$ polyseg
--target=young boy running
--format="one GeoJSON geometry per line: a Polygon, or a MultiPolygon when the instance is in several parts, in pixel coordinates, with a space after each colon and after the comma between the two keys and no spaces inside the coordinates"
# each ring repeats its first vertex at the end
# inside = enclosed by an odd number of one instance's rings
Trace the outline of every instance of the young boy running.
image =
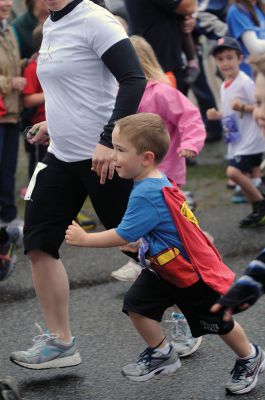
{"type": "Polygon", "coordinates": [[[184,197],[175,184],[156,168],[166,154],[169,143],[169,136],[160,117],[149,113],[141,113],[118,120],[115,126],[112,138],[114,148],[113,159],[119,177],[134,180],[134,187],[131,193],[126,213],[117,228],[101,232],[88,234],[73,221],[66,231],[66,242],[70,245],[100,248],[106,247],[125,246],[133,242],[132,248],[139,239],[139,260],[145,267],[124,298],[123,311],[128,315],[139,333],[148,346],[140,355],[136,362],[123,367],[122,372],[129,379],[135,381],[146,381],[158,373],[165,374],[176,371],[180,366],[180,361],[173,347],[166,339],[161,326],[161,321],[165,310],[175,304],[181,309],[189,324],[194,337],[209,334],[218,334],[238,357],[229,382],[226,386],[227,391],[234,393],[246,393],[256,386],[258,374],[265,368],[265,356],[260,347],[250,343],[240,325],[232,320],[223,322],[223,312],[214,314],[209,311],[220,295],[226,293],[234,278],[234,274],[222,261],[218,252],[200,229],[197,220],[189,208],[184,197]]]}
{"type": "Polygon", "coordinates": [[[240,228],[256,227],[265,225],[265,200],[262,194],[257,187],[261,182],[261,173],[260,166],[265,148],[265,142],[260,129],[253,118],[252,113],[254,109],[255,101],[254,93],[255,91],[255,85],[252,79],[239,69],[242,59],[242,53],[239,44],[236,39],[229,37],[225,37],[218,40],[212,52],[219,70],[224,77],[224,81],[221,87],[221,112],[211,108],[207,112],[208,119],[212,120],[221,119],[224,130],[225,139],[228,144],[228,160],[227,177],[239,185],[244,195],[252,205],[253,211],[247,217],[240,221],[240,228]],[[251,177],[254,178],[252,182],[251,177]]]}
{"type": "MultiPolygon", "coordinates": [[[[233,313],[239,312],[247,309],[255,303],[265,292],[265,246],[252,262],[251,261],[247,267],[243,276],[238,279],[225,296],[221,297],[216,305],[212,306],[212,311],[216,312],[221,310],[226,311],[224,315],[224,320],[229,320],[232,316],[233,313]]],[[[254,70],[254,73],[256,77],[255,82],[256,87],[255,92],[256,102],[253,115],[257,123],[261,128],[265,138],[265,54],[253,55],[248,60],[254,70]]]]}

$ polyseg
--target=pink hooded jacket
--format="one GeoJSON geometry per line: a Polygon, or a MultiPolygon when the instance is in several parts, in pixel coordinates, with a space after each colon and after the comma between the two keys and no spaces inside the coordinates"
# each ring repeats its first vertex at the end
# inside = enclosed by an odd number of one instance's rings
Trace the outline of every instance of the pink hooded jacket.
{"type": "Polygon", "coordinates": [[[185,158],[178,155],[180,150],[191,150],[198,154],[204,145],[206,135],[205,128],[199,110],[193,105],[189,99],[176,89],[164,83],[156,81],[149,81],[147,85],[137,112],[149,112],[157,114],[162,118],[170,135],[170,144],[169,149],[163,161],[158,166],[160,170],[175,181],[178,185],[182,185],[186,183],[186,162],[185,158]]]}

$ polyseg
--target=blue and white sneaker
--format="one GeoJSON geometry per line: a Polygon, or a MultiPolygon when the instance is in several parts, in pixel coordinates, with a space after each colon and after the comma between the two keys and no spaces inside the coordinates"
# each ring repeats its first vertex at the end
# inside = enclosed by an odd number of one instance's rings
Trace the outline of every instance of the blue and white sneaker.
{"type": "Polygon", "coordinates": [[[231,381],[226,384],[226,391],[231,394],[242,394],[250,392],[256,385],[258,380],[258,375],[265,370],[265,355],[262,349],[258,346],[253,344],[256,352],[255,356],[247,359],[237,359],[233,369],[231,372],[231,381]]]}
{"type": "Polygon", "coordinates": [[[39,370],[41,369],[58,368],[74,366],[81,363],[81,357],[78,351],[77,346],[76,338],[73,336],[71,344],[64,344],[58,340],[58,335],[51,334],[46,332],[33,338],[34,345],[26,351],[16,351],[10,354],[10,359],[11,361],[21,366],[26,368],[39,370]]]}
{"type": "Polygon", "coordinates": [[[159,374],[164,375],[171,374],[180,368],[181,364],[180,359],[171,344],[167,355],[160,353],[159,349],[147,348],[140,354],[136,362],[127,365],[122,368],[122,374],[130,380],[138,382],[146,381],[159,374]]]}

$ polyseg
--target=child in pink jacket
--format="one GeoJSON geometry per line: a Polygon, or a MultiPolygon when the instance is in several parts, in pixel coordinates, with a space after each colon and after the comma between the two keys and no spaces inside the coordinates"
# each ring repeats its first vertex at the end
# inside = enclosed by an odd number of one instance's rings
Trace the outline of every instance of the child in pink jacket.
{"type": "Polygon", "coordinates": [[[201,150],[204,144],[206,136],[205,128],[199,111],[191,102],[191,101],[175,88],[172,87],[168,78],[164,73],[157,60],[152,48],[144,38],[135,35],[130,38],[135,49],[147,79],[148,83],[141,101],[138,112],[151,112],[160,115],[163,120],[170,135],[170,146],[167,154],[163,161],[159,164],[159,169],[176,182],[180,186],[186,183],[186,158],[191,158],[196,157],[201,150]]]}

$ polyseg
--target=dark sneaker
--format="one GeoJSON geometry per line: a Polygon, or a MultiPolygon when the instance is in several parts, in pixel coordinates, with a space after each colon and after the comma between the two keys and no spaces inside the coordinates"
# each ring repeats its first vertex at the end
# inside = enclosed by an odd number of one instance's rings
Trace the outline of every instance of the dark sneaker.
{"type": "Polygon", "coordinates": [[[240,228],[249,228],[263,226],[265,225],[265,200],[264,200],[257,202],[253,203],[253,212],[248,215],[247,217],[240,221],[240,225],[239,223],[240,228]]]}
{"type": "Polygon", "coordinates": [[[21,400],[18,389],[16,383],[14,379],[10,377],[5,377],[7,378],[0,378],[0,400],[21,400]]]}
{"type": "Polygon", "coordinates": [[[172,345],[170,345],[170,352],[166,355],[162,354],[158,349],[148,348],[142,353],[140,355],[137,362],[124,366],[122,370],[122,374],[132,381],[146,381],[158,374],[163,374],[161,375],[169,374],[174,372],[180,368],[181,364],[180,360],[177,354],[172,345]]]}
{"type": "Polygon", "coordinates": [[[95,220],[94,220],[88,215],[82,211],[80,211],[76,218],[76,222],[86,231],[90,230],[95,228],[97,224],[95,220]]]}
{"type": "Polygon", "coordinates": [[[233,369],[231,372],[231,381],[226,384],[226,392],[233,394],[243,394],[249,392],[256,386],[259,374],[265,370],[265,355],[263,351],[259,346],[253,345],[256,351],[256,355],[253,357],[245,360],[237,359],[233,369]]]}
{"type": "Polygon", "coordinates": [[[77,343],[74,336],[71,344],[64,344],[58,340],[58,336],[48,332],[37,336],[33,339],[34,345],[26,351],[16,351],[10,354],[10,360],[16,364],[26,368],[39,370],[44,369],[68,367],[77,365],[81,363],[81,358],[77,348],[77,343]]]}
{"type": "Polygon", "coordinates": [[[7,241],[3,244],[0,244],[0,281],[7,279],[12,272],[15,264],[16,258],[14,254],[18,241],[21,240],[22,234],[22,227],[12,226],[7,226],[9,227],[0,228],[5,230],[5,233],[7,237],[7,241]]]}

